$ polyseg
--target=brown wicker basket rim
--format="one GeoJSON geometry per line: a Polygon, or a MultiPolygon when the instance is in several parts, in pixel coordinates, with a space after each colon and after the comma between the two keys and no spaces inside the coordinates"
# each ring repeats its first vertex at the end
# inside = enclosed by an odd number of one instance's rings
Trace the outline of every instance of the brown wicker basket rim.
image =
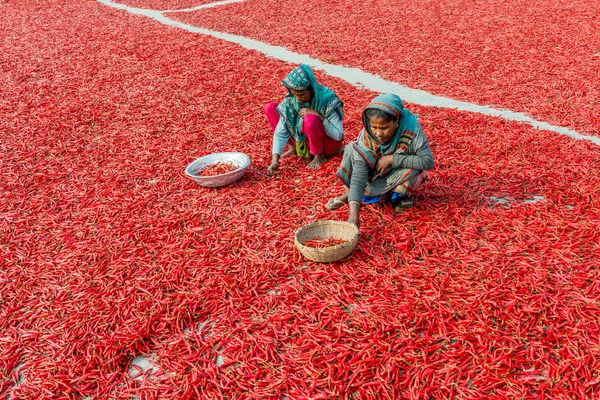
{"type": "Polygon", "coordinates": [[[295,241],[297,246],[308,251],[315,253],[327,253],[332,252],[343,249],[350,246],[354,246],[358,240],[359,236],[359,232],[357,228],[352,224],[344,221],[326,220],[321,220],[305,225],[295,231],[295,241]],[[321,248],[312,247],[304,245],[298,238],[299,233],[303,230],[312,227],[316,225],[332,225],[330,224],[341,225],[350,228],[355,231],[352,237],[343,243],[337,245],[321,248]]]}

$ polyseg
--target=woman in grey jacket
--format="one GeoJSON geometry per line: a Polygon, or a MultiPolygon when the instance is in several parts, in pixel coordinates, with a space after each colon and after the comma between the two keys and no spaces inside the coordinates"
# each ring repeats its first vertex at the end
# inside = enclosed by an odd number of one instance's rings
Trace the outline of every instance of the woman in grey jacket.
{"type": "Polygon", "coordinates": [[[405,109],[401,98],[394,94],[384,94],[373,99],[363,112],[363,128],[356,142],[351,143],[346,146],[341,164],[335,175],[346,185],[346,193],[327,202],[326,207],[332,211],[348,203],[350,210],[348,221],[359,227],[361,204],[390,201],[394,204],[397,211],[412,205],[412,194],[427,178],[427,171],[434,168],[434,160],[425,135],[416,115],[405,109]]]}

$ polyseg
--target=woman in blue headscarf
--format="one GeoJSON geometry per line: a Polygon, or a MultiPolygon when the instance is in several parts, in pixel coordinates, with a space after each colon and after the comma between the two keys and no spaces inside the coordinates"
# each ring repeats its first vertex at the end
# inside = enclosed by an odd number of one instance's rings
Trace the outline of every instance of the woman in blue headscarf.
{"type": "Polygon", "coordinates": [[[301,157],[312,159],[307,168],[319,168],[329,157],[342,150],[343,130],[342,122],[343,114],[343,104],[336,94],[326,87],[317,83],[315,76],[308,65],[302,64],[291,71],[282,81],[288,93],[280,104],[273,102],[268,104],[265,111],[274,135],[272,151],[272,161],[267,171],[269,176],[273,176],[278,171],[280,157],[296,154],[301,157]],[[283,154],[286,144],[290,144],[290,149],[283,154]]]}
{"type": "Polygon", "coordinates": [[[385,94],[375,97],[364,110],[362,118],[364,126],[356,142],[351,143],[346,146],[341,164],[335,175],[346,185],[346,193],[339,197],[330,199],[326,205],[327,209],[334,210],[348,203],[350,209],[348,222],[360,226],[360,215],[361,202],[366,204],[391,200],[397,212],[412,205],[412,194],[423,182],[427,177],[427,170],[433,169],[434,161],[428,142],[416,115],[405,109],[402,100],[396,94],[385,94]]]}

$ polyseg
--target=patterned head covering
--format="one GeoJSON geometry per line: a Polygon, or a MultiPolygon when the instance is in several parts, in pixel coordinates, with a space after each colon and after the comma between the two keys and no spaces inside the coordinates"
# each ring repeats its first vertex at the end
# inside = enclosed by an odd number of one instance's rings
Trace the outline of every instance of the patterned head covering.
{"type": "Polygon", "coordinates": [[[306,142],[306,137],[302,131],[302,119],[298,115],[301,108],[308,107],[320,112],[326,119],[333,112],[337,112],[342,119],[343,115],[343,104],[336,94],[328,88],[317,83],[316,79],[310,67],[306,64],[302,64],[295,68],[282,80],[282,84],[289,90],[293,90],[302,91],[310,88],[312,91],[312,97],[309,103],[299,103],[294,95],[290,91],[276,109],[284,121],[286,130],[296,143],[297,150],[297,154],[304,157],[311,157],[306,142]]]}
{"type": "Polygon", "coordinates": [[[388,94],[380,95],[373,99],[366,107],[363,113],[363,125],[368,126],[368,121],[366,118],[366,111],[370,109],[375,109],[379,110],[396,118],[401,118],[404,108],[403,102],[400,97],[395,94],[388,94]]]}
{"type": "Polygon", "coordinates": [[[359,152],[372,169],[375,166],[380,156],[396,153],[401,153],[406,152],[412,140],[419,132],[419,124],[416,116],[406,109],[404,107],[402,100],[395,94],[388,93],[388,94],[379,95],[370,102],[365,109],[362,116],[364,129],[360,133],[356,143],[354,146],[359,152]],[[370,120],[366,112],[370,109],[376,109],[399,119],[398,127],[391,139],[384,143],[380,142],[372,132],[370,125],[370,120]]]}
{"type": "Polygon", "coordinates": [[[290,90],[303,91],[308,89],[312,86],[311,77],[316,85],[316,80],[310,68],[306,65],[300,65],[292,70],[282,81],[283,85],[290,90]],[[302,66],[307,67],[306,70],[302,66]]]}

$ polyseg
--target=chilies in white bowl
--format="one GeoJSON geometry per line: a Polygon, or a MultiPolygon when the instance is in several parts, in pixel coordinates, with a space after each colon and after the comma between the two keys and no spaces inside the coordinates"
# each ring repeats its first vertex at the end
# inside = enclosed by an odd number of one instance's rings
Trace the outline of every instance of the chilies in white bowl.
{"type": "Polygon", "coordinates": [[[223,152],[221,153],[214,153],[197,159],[188,165],[185,170],[185,174],[202,186],[207,187],[220,187],[228,185],[238,180],[244,175],[245,171],[251,164],[249,156],[244,153],[238,152],[223,152]],[[200,176],[199,173],[208,166],[219,163],[219,162],[232,164],[238,168],[235,170],[224,174],[213,176],[200,176]]]}

